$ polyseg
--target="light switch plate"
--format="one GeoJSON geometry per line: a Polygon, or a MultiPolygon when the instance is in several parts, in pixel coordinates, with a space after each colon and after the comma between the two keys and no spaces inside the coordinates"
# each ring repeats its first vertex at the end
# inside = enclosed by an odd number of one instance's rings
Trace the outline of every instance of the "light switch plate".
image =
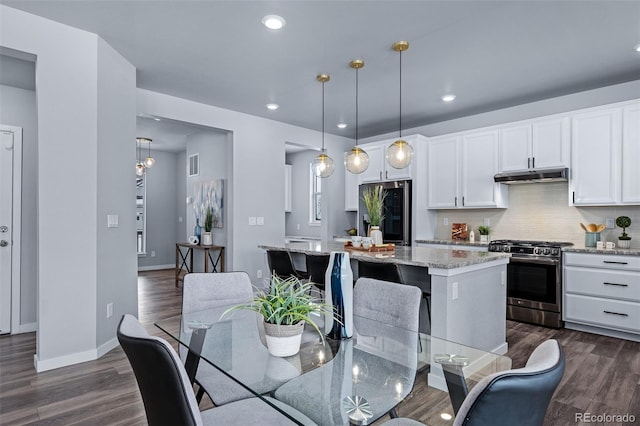
{"type": "Polygon", "coordinates": [[[615,223],[614,218],[607,218],[605,219],[606,227],[607,229],[611,229],[615,228],[615,223]]]}
{"type": "Polygon", "coordinates": [[[118,227],[118,219],[119,219],[118,215],[110,214],[108,215],[107,216],[107,227],[109,228],[113,228],[118,227]]]}
{"type": "Polygon", "coordinates": [[[249,226],[255,226],[256,224],[256,217],[249,217],[249,226]]]}
{"type": "Polygon", "coordinates": [[[264,217],[257,217],[256,225],[257,224],[259,226],[263,226],[264,224],[264,217]]]}

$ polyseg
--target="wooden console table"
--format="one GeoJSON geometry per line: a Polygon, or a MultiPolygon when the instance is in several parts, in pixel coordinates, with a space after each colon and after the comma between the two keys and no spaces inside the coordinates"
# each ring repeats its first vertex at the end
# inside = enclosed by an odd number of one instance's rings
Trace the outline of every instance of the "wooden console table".
{"type": "Polygon", "coordinates": [[[225,261],[224,256],[225,246],[209,245],[210,246],[201,245],[196,245],[185,242],[183,243],[176,243],[175,272],[175,284],[178,288],[178,282],[183,281],[184,275],[193,272],[193,264],[194,250],[202,250],[204,253],[204,273],[224,272],[224,267],[225,261]],[[211,264],[211,271],[208,269],[211,264]],[[217,257],[214,257],[217,251],[217,257]]]}

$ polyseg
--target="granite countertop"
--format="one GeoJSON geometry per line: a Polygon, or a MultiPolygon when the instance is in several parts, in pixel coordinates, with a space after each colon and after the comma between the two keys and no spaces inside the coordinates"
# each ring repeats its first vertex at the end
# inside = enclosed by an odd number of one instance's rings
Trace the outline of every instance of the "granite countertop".
{"type": "Polygon", "coordinates": [[[489,243],[487,242],[478,242],[480,241],[471,242],[467,240],[423,240],[419,239],[414,242],[421,244],[432,244],[449,245],[472,246],[488,247],[489,243]]]}
{"type": "MultiPolygon", "coordinates": [[[[381,252],[366,252],[352,249],[348,250],[352,259],[361,259],[376,262],[387,262],[438,269],[453,269],[509,258],[511,254],[501,253],[494,253],[479,251],[457,250],[409,246],[396,246],[395,251],[381,252]]],[[[293,253],[316,254],[328,254],[332,251],[345,251],[344,244],[339,242],[316,241],[318,242],[302,242],[258,245],[262,249],[285,249],[293,253]]]]}
{"type": "Polygon", "coordinates": [[[563,247],[562,252],[583,253],[601,254],[612,255],[635,256],[640,256],[640,249],[633,248],[627,249],[616,248],[610,249],[598,249],[594,247],[587,247],[579,245],[575,245],[570,247],[563,247]]]}

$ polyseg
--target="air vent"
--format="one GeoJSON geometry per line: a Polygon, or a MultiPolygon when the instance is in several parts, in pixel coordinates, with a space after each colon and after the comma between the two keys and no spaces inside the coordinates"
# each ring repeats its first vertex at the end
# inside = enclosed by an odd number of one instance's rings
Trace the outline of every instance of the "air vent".
{"type": "Polygon", "coordinates": [[[188,176],[191,177],[198,176],[199,174],[199,154],[194,154],[187,157],[189,158],[188,171],[188,176]]]}

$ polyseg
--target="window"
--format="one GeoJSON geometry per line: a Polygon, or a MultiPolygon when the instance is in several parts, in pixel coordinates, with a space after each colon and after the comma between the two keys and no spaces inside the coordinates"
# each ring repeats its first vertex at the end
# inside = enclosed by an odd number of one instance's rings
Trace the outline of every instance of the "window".
{"type": "Polygon", "coordinates": [[[316,175],[312,162],[309,166],[310,198],[310,216],[309,223],[319,225],[321,221],[321,184],[322,178],[316,175]]]}
{"type": "Polygon", "coordinates": [[[193,154],[188,157],[188,176],[191,177],[199,175],[199,154],[193,154]]]}

